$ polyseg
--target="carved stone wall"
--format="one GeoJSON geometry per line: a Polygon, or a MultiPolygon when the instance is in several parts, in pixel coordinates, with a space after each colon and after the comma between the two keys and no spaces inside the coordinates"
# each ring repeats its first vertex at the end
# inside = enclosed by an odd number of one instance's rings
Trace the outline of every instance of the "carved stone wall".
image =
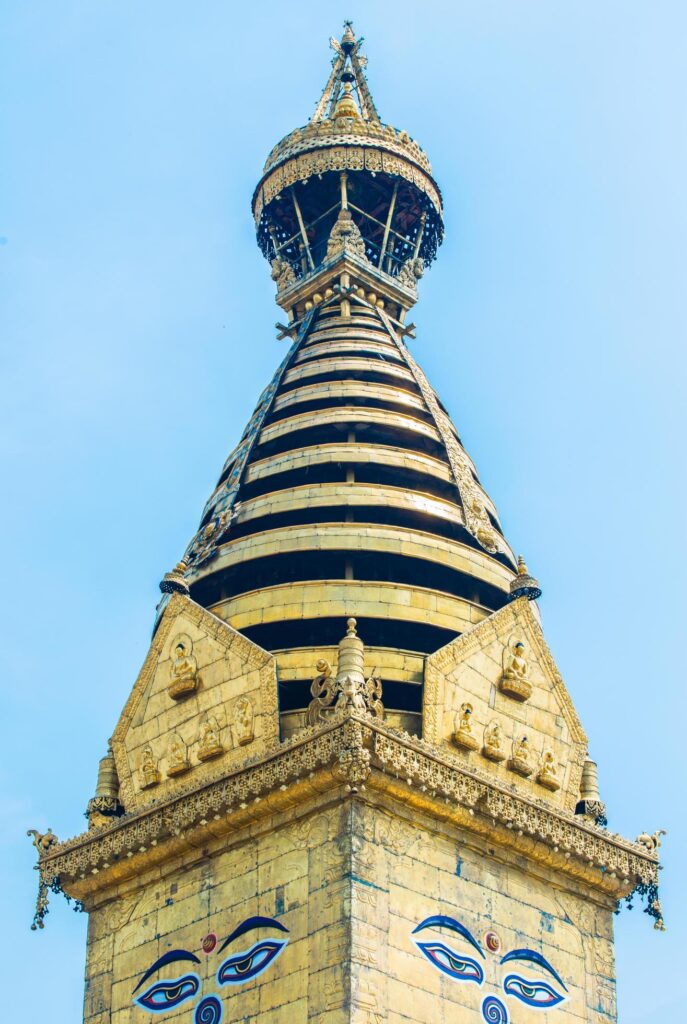
{"type": "Polygon", "coordinates": [[[474,767],[488,771],[491,777],[557,806],[573,811],[578,800],[581,772],[586,750],[586,737],[565,686],[547,646],[530,602],[522,598],[499,611],[426,659],[422,734],[428,742],[450,749],[474,767]],[[516,754],[524,738],[530,772],[518,767],[516,754]],[[468,707],[469,730],[464,743],[458,735],[468,707]],[[501,740],[492,757],[490,740],[495,731],[501,740]],[[511,669],[517,653],[522,667],[511,669]],[[508,671],[514,676],[510,681],[505,678],[508,671]],[[520,689],[519,698],[512,695],[520,689]]]}
{"type": "Polygon", "coordinates": [[[176,791],[180,786],[196,785],[260,754],[278,739],[276,659],[185,596],[173,595],[165,610],[149,652],[113,736],[113,748],[120,784],[120,798],[128,812],[176,791]],[[181,699],[173,696],[180,681],[188,691],[181,699]]]}
{"type": "Polygon", "coordinates": [[[101,895],[90,911],[85,1024],[132,1024],[152,1018],[135,1000],[155,997],[155,986],[167,981],[173,997],[186,977],[190,996],[154,1019],[193,1022],[217,1021],[213,999],[220,1001],[224,1021],[335,1024],[428,1024],[446,1019],[482,1023],[485,1000],[498,1001],[509,1016],[486,1018],[525,1024],[535,1018],[562,1024],[600,1023],[614,1020],[611,900],[592,896],[583,884],[551,876],[541,865],[534,872],[521,856],[491,849],[478,838],[414,812],[412,820],[388,798],[365,792],[326,804],[314,796],[295,822],[287,811],[263,820],[259,830],[245,830],[129,880],[101,895]],[[253,978],[246,960],[241,967],[246,980],[218,982],[224,964],[274,940],[285,945],[253,978]],[[545,1015],[537,1013],[503,987],[508,975],[517,975],[556,1003],[545,1015]],[[467,961],[478,963],[479,980],[456,977],[437,967],[418,943],[447,947],[455,959],[442,961],[458,973],[472,970],[467,961]],[[502,956],[525,948],[545,958],[557,977],[530,959],[501,965],[502,956]],[[460,933],[437,924],[415,931],[424,921],[452,918],[473,936],[481,952],[460,933]],[[173,950],[187,952],[194,960],[168,963],[138,982],[161,957],[173,950]],[[259,928],[239,936],[222,951],[220,947],[238,926],[260,917],[259,928]],[[205,1001],[207,1017],[195,1016],[205,1001]]]}

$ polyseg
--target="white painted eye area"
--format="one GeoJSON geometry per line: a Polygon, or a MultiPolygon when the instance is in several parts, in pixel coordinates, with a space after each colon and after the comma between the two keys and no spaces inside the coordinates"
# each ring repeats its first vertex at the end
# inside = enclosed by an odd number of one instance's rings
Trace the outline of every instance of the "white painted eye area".
{"type": "Polygon", "coordinates": [[[241,984],[256,977],[266,969],[281,953],[289,940],[278,940],[274,939],[257,942],[253,947],[226,960],[219,968],[217,978],[219,984],[241,984]]]}
{"type": "Polygon", "coordinates": [[[561,1003],[565,997],[558,992],[548,983],[541,981],[531,981],[514,974],[510,974],[504,980],[503,987],[506,994],[514,996],[527,1005],[533,1008],[544,1009],[549,1009],[561,1003]]]}
{"type": "Polygon", "coordinates": [[[439,942],[417,942],[418,948],[434,966],[453,979],[461,981],[473,981],[480,985],[484,977],[483,970],[480,964],[471,958],[459,955],[449,947],[439,942]]]}
{"type": "Polygon", "coordinates": [[[141,1007],[152,1012],[163,1012],[175,1007],[197,994],[200,986],[199,979],[194,975],[188,975],[178,979],[169,981],[163,980],[156,983],[149,988],[135,1000],[141,1007]]]}

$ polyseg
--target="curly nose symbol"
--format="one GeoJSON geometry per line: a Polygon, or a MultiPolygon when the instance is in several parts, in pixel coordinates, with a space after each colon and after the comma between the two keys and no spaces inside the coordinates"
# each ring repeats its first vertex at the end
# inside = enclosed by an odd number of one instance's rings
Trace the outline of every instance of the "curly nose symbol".
{"type": "Polygon", "coordinates": [[[482,1013],[484,1020],[490,1024],[508,1024],[508,1013],[506,1008],[500,1000],[494,997],[490,996],[485,998],[482,1004],[482,1013]]]}
{"type": "Polygon", "coordinates": [[[199,1003],[196,1009],[194,1017],[194,1024],[220,1024],[223,1010],[222,1004],[216,996],[212,995],[205,998],[199,1003]]]}

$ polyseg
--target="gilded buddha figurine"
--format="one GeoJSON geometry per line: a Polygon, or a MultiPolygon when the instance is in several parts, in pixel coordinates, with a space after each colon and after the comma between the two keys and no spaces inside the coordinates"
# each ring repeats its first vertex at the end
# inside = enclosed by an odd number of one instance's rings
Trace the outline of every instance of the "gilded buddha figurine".
{"type": "Polygon", "coordinates": [[[214,716],[209,715],[201,726],[198,753],[198,760],[203,761],[210,760],[219,756],[225,751],[220,739],[220,729],[217,720],[214,716]]]}
{"type": "Polygon", "coordinates": [[[254,712],[252,703],[248,697],[244,696],[239,698],[234,707],[233,716],[234,729],[237,745],[240,746],[246,745],[252,742],[254,738],[254,712]]]}
{"type": "Polygon", "coordinates": [[[523,736],[520,740],[514,743],[512,756],[510,766],[513,771],[523,776],[528,776],[533,772],[532,759],[532,753],[527,736],[523,736]]]}
{"type": "Polygon", "coordinates": [[[177,734],[174,734],[171,739],[169,748],[167,772],[168,776],[176,776],[188,771],[190,767],[190,763],[188,759],[186,745],[177,734]]]}
{"type": "Polygon", "coordinates": [[[537,775],[537,782],[551,791],[557,791],[560,787],[560,782],[558,772],[558,767],[553,754],[550,750],[544,752],[537,775]]]}
{"type": "Polygon", "coordinates": [[[141,757],[141,763],[140,770],[142,779],[141,784],[141,789],[147,789],[157,785],[160,781],[160,775],[151,745],[147,745],[143,750],[141,757]]]}
{"type": "Polygon", "coordinates": [[[485,728],[482,754],[491,761],[498,762],[504,760],[506,756],[504,738],[502,727],[497,720],[494,720],[485,728]]]}
{"type": "Polygon", "coordinates": [[[466,750],[475,750],[480,745],[473,732],[472,727],[471,717],[473,713],[473,707],[470,703],[466,702],[461,707],[460,711],[456,717],[456,728],[453,739],[456,745],[466,750]]]}
{"type": "Polygon", "coordinates": [[[529,679],[529,667],[528,662],[524,655],[525,647],[523,641],[518,641],[514,644],[510,644],[504,649],[503,668],[503,673],[500,685],[500,691],[519,701],[526,701],[532,694],[532,685],[529,679]]]}
{"type": "Polygon", "coordinates": [[[197,661],[191,652],[192,648],[190,641],[183,639],[179,639],[174,648],[174,657],[172,661],[169,689],[170,696],[175,700],[179,700],[191,695],[198,689],[197,661]]]}

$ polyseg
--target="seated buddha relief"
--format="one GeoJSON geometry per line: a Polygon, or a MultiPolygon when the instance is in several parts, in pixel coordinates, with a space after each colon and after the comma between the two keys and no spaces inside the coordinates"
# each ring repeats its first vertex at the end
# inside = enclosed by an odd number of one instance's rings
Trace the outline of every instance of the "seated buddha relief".
{"type": "Polygon", "coordinates": [[[186,745],[178,734],[174,734],[171,738],[168,751],[167,775],[173,777],[181,774],[189,770],[191,766],[188,757],[186,745]]]}
{"type": "Polygon", "coordinates": [[[523,641],[511,639],[510,643],[505,647],[503,657],[503,671],[499,686],[501,692],[514,699],[520,701],[527,701],[532,693],[532,684],[529,677],[529,665],[525,653],[525,645],[523,641]]]}
{"type": "Polygon", "coordinates": [[[456,745],[465,750],[476,750],[479,746],[479,742],[474,732],[472,718],[474,708],[469,702],[465,702],[456,716],[455,730],[453,738],[456,745]]]}
{"type": "Polygon", "coordinates": [[[558,765],[551,750],[546,750],[542,757],[536,778],[536,780],[539,784],[553,792],[557,791],[560,787],[560,783],[558,765]]]}
{"type": "Polygon", "coordinates": [[[215,758],[221,755],[225,750],[220,738],[220,728],[217,720],[214,715],[208,715],[202,724],[200,730],[199,743],[197,756],[200,761],[207,761],[215,758]]]}
{"type": "Polygon", "coordinates": [[[196,660],[192,653],[193,645],[189,636],[183,635],[176,638],[172,648],[172,660],[170,672],[170,681],[168,689],[170,696],[175,700],[181,700],[196,692],[199,684],[199,680],[196,660]]]}
{"type": "Polygon", "coordinates": [[[533,760],[533,753],[527,735],[515,740],[513,744],[512,755],[509,766],[511,770],[522,776],[527,776],[531,775],[534,769],[533,760]]]}
{"type": "Polygon", "coordinates": [[[488,759],[495,762],[499,762],[504,760],[506,756],[505,741],[503,730],[500,724],[497,720],[492,720],[485,729],[484,733],[482,753],[488,759]]]}

